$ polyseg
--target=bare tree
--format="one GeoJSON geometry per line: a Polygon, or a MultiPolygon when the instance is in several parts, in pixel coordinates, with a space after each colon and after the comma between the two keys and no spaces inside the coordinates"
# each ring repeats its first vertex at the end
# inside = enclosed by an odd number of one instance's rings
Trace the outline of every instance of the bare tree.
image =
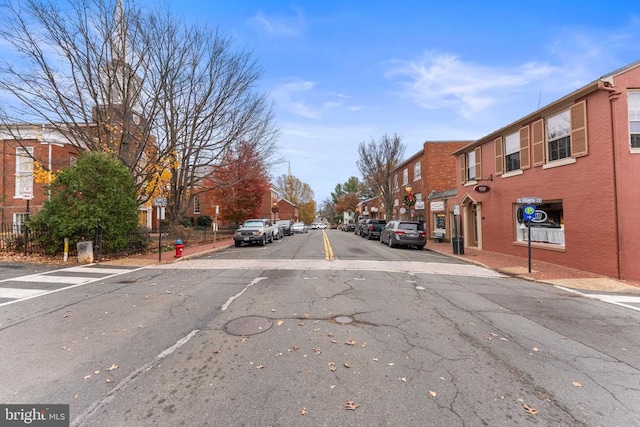
{"type": "Polygon", "coordinates": [[[7,129],[15,129],[15,123],[39,123],[55,129],[78,149],[113,152],[133,172],[143,203],[156,192],[155,185],[167,185],[156,178],[166,169],[171,170],[168,197],[171,222],[180,222],[203,177],[221,162],[227,149],[238,140],[248,142],[266,159],[271,155],[278,133],[274,125],[271,107],[265,96],[255,90],[262,72],[246,50],[233,51],[231,41],[212,29],[186,25],[166,11],[143,10],[130,1],[125,15],[122,0],[67,0],[62,7],[50,0],[26,0],[17,4],[9,0],[0,6],[0,36],[13,48],[11,60],[0,65],[0,88],[10,99],[0,118],[7,129]]]}
{"type": "Polygon", "coordinates": [[[312,201],[314,197],[314,192],[308,184],[289,174],[283,174],[283,175],[276,177],[273,186],[274,190],[277,192],[279,197],[286,199],[296,205],[300,205],[312,201]]]}
{"type": "Polygon", "coordinates": [[[359,158],[357,165],[367,186],[378,193],[384,202],[384,207],[388,219],[392,214],[393,199],[392,188],[392,176],[393,172],[399,165],[404,155],[405,145],[401,143],[402,138],[395,133],[391,138],[385,133],[378,142],[372,139],[369,143],[361,142],[358,148],[359,158]]]}

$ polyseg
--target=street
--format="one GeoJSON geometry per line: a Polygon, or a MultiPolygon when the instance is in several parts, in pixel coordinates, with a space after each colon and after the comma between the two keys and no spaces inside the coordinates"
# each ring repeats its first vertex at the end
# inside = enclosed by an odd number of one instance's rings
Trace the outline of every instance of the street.
{"type": "Polygon", "coordinates": [[[594,426],[640,425],[640,312],[584,297],[553,286],[512,278],[426,250],[396,249],[337,230],[314,230],[306,234],[296,234],[267,245],[225,249],[197,259],[141,268],[90,271],[88,267],[57,273],[57,277],[73,277],[54,292],[37,292],[54,285],[44,285],[41,272],[22,281],[12,268],[2,268],[0,289],[31,289],[34,293],[5,293],[0,305],[0,339],[2,343],[0,403],[70,404],[71,425],[88,426],[239,426],[301,425],[306,426],[474,426],[479,425],[594,426]]]}

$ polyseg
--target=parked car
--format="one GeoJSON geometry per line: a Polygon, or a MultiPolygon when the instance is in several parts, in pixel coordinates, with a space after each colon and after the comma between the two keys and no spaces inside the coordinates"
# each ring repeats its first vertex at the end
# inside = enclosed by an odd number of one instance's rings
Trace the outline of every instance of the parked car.
{"type": "Polygon", "coordinates": [[[306,233],[309,231],[308,230],[303,222],[297,222],[292,225],[292,229],[293,233],[299,234],[300,233],[306,233]]]}
{"type": "Polygon", "coordinates": [[[358,223],[355,224],[354,229],[354,233],[358,235],[361,235],[362,227],[364,226],[365,222],[365,220],[359,220],[358,223]]]}
{"type": "Polygon", "coordinates": [[[290,220],[277,220],[276,225],[282,230],[282,234],[285,236],[289,236],[293,233],[292,230],[292,224],[290,220]]]}
{"type": "Polygon", "coordinates": [[[426,244],[427,236],[422,222],[410,221],[403,221],[393,220],[395,221],[390,221],[382,231],[380,237],[380,242],[383,244],[387,244],[392,248],[400,246],[409,247],[415,247],[421,250],[426,244]]]}
{"type": "Polygon", "coordinates": [[[360,236],[365,237],[370,240],[373,239],[379,239],[381,232],[385,227],[387,223],[386,220],[380,219],[370,219],[365,221],[361,228],[360,236]]]}
{"type": "Polygon", "coordinates": [[[274,238],[274,227],[270,219],[248,219],[243,224],[243,225],[234,232],[234,242],[236,247],[240,247],[244,243],[251,244],[256,243],[262,246],[269,242],[273,242],[274,238]]]}
{"type": "Polygon", "coordinates": [[[354,222],[350,222],[348,223],[343,225],[342,230],[346,232],[353,232],[355,229],[356,225],[354,222]]]}

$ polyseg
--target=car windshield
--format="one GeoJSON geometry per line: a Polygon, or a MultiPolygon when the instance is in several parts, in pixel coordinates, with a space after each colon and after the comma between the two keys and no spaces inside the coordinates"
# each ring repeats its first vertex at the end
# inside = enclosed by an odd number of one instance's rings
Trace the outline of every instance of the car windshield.
{"type": "Polygon", "coordinates": [[[423,230],[422,224],[416,223],[401,223],[398,225],[398,229],[407,230],[411,230],[415,231],[419,230],[423,230]]]}
{"type": "Polygon", "coordinates": [[[285,220],[281,220],[276,222],[278,223],[276,224],[281,225],[290,225],[290,222],[285,220]]]}
{"type": "Polygon", "coordinates": [[[256,220],[254,221],[246,221],[243,225],[244,227],[249,228],[259,228],[264,227],[264,223],[265,222],[256,220]]]}

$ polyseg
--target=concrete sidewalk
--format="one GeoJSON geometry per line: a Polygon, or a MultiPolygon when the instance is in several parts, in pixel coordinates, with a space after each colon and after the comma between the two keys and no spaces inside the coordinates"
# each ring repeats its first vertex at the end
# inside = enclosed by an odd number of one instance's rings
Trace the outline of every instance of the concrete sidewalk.
{"type": "MultiPolygon", "coordinates": [[[[604,292],[640,294],[640,282],[634,282],[624,281],[584,271],[532,259],[532,272],[528,273],[528,259],[519,257],[469,248],[464,248],[464,255],[454,255],[452,243],[439,243],[427,242],[426,250],[435,252],[494,270],[503,274],[528,280],[563,286],[571,288],[604,292]]],[[[174,252],[165,252],[160,256],[156,253],[135,256],[108,261],[102,264],[139,266],[167,264],[203,255],[234,246],[233,238],[225,238],[212,243],[185,247],[182,258],[174,258],[174,252]]]]}

